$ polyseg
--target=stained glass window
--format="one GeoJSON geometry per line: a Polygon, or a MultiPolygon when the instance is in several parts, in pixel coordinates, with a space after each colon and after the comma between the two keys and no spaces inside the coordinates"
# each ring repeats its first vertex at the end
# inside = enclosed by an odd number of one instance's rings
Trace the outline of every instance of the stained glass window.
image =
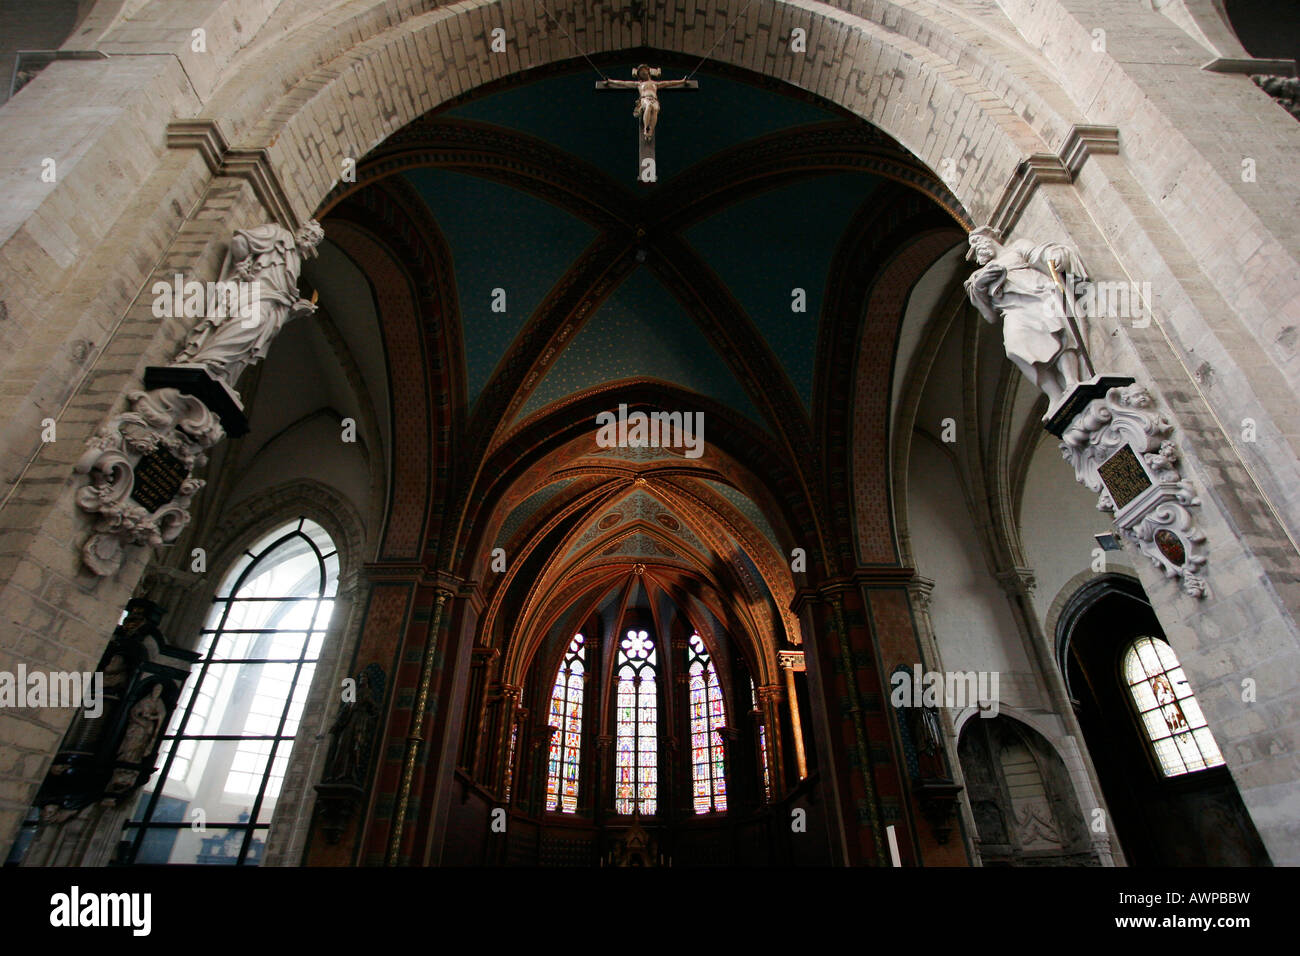
{"type": "Polygon", "coordinates": [[[558,671],[552,695],[549,724],[553,728],[548,767],[546,809],[572,813],[577,809],[585,668],[585,648],[583,634],[577,634],[571,641],[558,671]]]}
{"type": "Polygon", "coordinates": [[[513,782],[513,772],[518,734],[518,720],[512,720],[504,782],[504,803],[509,806],[511,797],[513,782]]]}
{"type": "Polygon", "coordinates": [[[239,558],[220,586],[197,649],[202,656],[187,680],[158,753],[159,773],[144,787],[123,835],[118,861],[142,864],[257,864],[261,859],[269,826],[334,604],[340,560],[326,531],[304,517],[263,537],[239,558]],[[203,830],[192,826],[201,817],[203,830]]]}
{"type": "Polygon", "coordinates": [[[1122,672],[1146,733],[1165,776],[1172,777],[1225,764],[1222,756],[1174,652],[1166,642],[1142,636],[1131,644],[1123,657],[1122,672]]]}
{"type": "Polygon", "coordinates": [[[695,633],[688,642],[688,686],[694,811],[698,814],[724,811],[726,807],[726,789],[723,744],[720,729],[725,726],[722,696],[714,665],[700,636],[695,633]]]}
{"type": "Polygon", "coordinates": [[[771,801],[771,778],[766,739],[766,726],[761,721],[761,714],[758,704],[754,682],[751,676],[750,680],[751,700],[753,710],[760,715],[760,720],[758,728],[759,757],[761,766],[764,800],[765,804],[771,801]]]}
{"type": "Polygon", "coordinates": [[[637,811],[644,815],[654,815],[657,805],[657,661],[654,641],[645,630],[630,630],[620,644],[617,665],[616,765],[615,800],[616,812],[627,815],[637,811]]]}

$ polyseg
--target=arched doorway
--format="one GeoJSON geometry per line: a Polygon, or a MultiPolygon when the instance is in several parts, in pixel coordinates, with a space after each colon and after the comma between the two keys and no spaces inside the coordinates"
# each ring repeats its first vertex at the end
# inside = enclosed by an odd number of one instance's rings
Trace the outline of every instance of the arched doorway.
{"type": "Polygon", "coordinates": [[[1049,743],[1033,729],[1010,717],[1001,715],[992,718],[972,717],[963,725],[959,739],[959,755],[978,834],[980,858],[984,866],[1077,866],[1099,865],[1096,857],[1090,850],[1088,833],[1064,763],[1049,743]]]}
{"type": "Polygon", "coordinates": [[[1108,574],[1081,588],[1066,606],[1057,627],[1057,655],[1110,811],[1110,820],[1130,865],[1267,865],[1271,862],[1213,739],[1213,728],[1206,725],[1194,692],[1186,680],[1141,587],[1129,577],[1108,574]]]}

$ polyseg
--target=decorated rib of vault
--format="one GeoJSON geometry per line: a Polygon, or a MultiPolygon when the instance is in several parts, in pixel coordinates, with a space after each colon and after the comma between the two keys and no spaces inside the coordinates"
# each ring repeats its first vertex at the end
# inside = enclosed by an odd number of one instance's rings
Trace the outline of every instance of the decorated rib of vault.
{"type": "Polygon", "coordinates": [[[1167,577],[1179,579],[1184,593],[1203,598],[1209,589],[1201,573],[1207,558],[1204,533],[1198,529],[1191,509],[1200,504],[1190,481],[1181,475],[1172,424],[1143,385],[1124,375],[1097,375],[1087,352],[1079,323],[1093,317],[1097,301],[1088,272],[1076,250],[1059,243],[1036,244],[1024,238],[1003,245],[996,230],[984,225],[970,232],[968,255],[979,267],[964,283],[971,303],[988,322],[1002,322],[1006,355],[1050,400],[1043,425],[1060,440],[1063,457],[1073,467],[1076,479],[1098,495],[1098,509],[1112,514],[1120,537],[1138,547],[1167,577]]]}
{"type": "Polygon", "coordinates": [[[324,235],[319,223],[312,219],[295,234],[275,223],[234,231],[218,281],[207,287],[200,320],[170,365],[145,369],[144,389],[128,392],[128,409],[99,427],[75,468],[89,480],[77,493],[78,505],[97,519],[82,552],[84,564],[98,576],[117,572],[130,545],[159,545],[174,542],[190,519],[190,501],[206,482],[191,476],[207,461],[206,452],[228,434],[236,437],[247,432],[247,420],[234,385],[244,369],[262,360],[282,327],[294,318],[315,312],[315,303],[299,298],[298,282],[303,260],[313,257],[324,235]]]}

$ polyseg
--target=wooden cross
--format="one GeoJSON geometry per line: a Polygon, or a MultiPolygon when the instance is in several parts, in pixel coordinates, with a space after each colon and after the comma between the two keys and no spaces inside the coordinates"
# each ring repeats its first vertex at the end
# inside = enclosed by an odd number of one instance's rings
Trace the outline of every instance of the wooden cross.
{"type": "Polygon", "coordinates": [[[637,121],[637,139],[639,146],[639,153],[637,178],[640,183],[649,184],[657,181],[655,146],[655,133],[660,111],[658,92],[665,89],[698,89],[698,81],[687,79],[662,81],[653,79],[661,74],[661,70],[641,64],[633,72],[637,79],[631,81],[619,80],[599,80],[594,87],[598,90],[611,90],[634,89],[639,93],[634,115],[637,121]]]}

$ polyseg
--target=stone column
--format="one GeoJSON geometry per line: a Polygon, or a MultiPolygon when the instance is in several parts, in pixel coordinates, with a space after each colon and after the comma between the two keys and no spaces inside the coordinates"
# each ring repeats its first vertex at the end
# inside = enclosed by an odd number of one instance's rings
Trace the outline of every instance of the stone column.
{"type": "Polygon", "coordinates": [[[742,736],[740,731],[730,726],[716,728],[721,740],[723,749],[725,774],[724,781],[727,806],[729,813],[737,805],[736,798],[744,798],[743,786],[738,794],[731,785],[731,781],[737,776],[732,769],[738,766],[737,754],[739,750],[742,736]]]}
{"type": "Polygon", "coordinates": [[[502,795],[502,799],[509,803],[515,774],[514,762],[517,758],[518,736],[518,724],[523,718],[524,713],[520,705],[522,688],[516,685],[500,684],[500,694],[501,732],[495,741],[489,738],[490,743],[496,742],[496,755],[485,777],[489,787],[494,789],[502,795]],[[512,736],[515,740],[516,751],[512,754],[511,747],[512,736]]]}
{"type": "MultiPolygon", "coordinates": [[[[1039,677],[1045,702],[1058,717],[1063,731],[1060,742],[1065,751],[1060,755],[1070,771],[1071,780],[1086,826],[1090,820],[1089,812],[1094,808],[1105,807],[1099,780],[1090,757],[1078,743],[1083,737],[1076,713],[1053,649],[1053,638],[1043,632],[1033,608],[1032,593],[1036,583],[1032,570],[1017,567],[998,572],[996,577],[1010,604],[1039,677]]],[[[1104,865],[1113,862],[1118,846],[1112,847],[1108,832],[1097,833],[1089,825],[1088,829],[1094,854],[1104,865]]]]}
{"type": "Polygon", "coordinates": [[[802,651],[781,651],[778,655],[779,664],[784,672],[792,734],[794,742],[796,763],[799,779],[806,779],[808,775],[806,755],[795,680],[794,676],[795,672],[804,670],[804,655],[802,651]]]}
{"type": "Polygon", "coordinates": [[[837,861],[852,865],[888,866],[890,861],[884,827],[902,822],[897,828],[899,847],[905,861],[915,861],[904,777],[893,743],[893,727],[886,711],[872,608],[866,606],[865,593],[877,587],[898,590],[911,573],[908,569],[870,567],[801,591],[791,606],[800,617],[808,679],[814,694],[812,716],[825,752],[819,751],[819,772],[830,813],[832,853],[837,861]]]}
{"type": "Polygon", "coordinates": [[[447,602],[453,595],[449,589],[437,588],[435,595],[435,605],[431,622],[407,739],[386,859],[386,865],[397,866],[402,856],[402,843],[418,755],[423,739],[424,722],[435,664],[435,655],[438,645],[443,615],[447,602]]]}
{"type": "MultiPolygon", "coordinates": [[[[958,750],[958,738],[952,713],[947,707],[939,707],[938,712],[943,735],[944,755],[953,783],[961,787],[957,800],[966,846],[972,864],[978,864],[978,834],[965,783],[958,750]]],[[[908,583],[908,593],[916,624],[917,640],[922,652],[922,669],[944,670],[930,614],[931,596],[935,582],[931,579],[917,576],[908,583]]]]}
{"type": "Polygon", "coordinates": [[[780,705],[785,693],[784,688],[779,684],[756,687],[756,693],[761,714],[760,722],[765,729],[768,762],[772,799],[782,795],[786,792],[783,747],[780,716],[780,705]]]}
{"type": "Polygon", "coordinates": [[[502,723],[501,700],[498,687],[491,684],[495,664],[501,655],[498,648],[480,646],[472,649],[466,704],[468,727],[462,738],[458,766],[469,776],[483,783],[493,780],[491,759],[502,723]]]}
{"type": "Polygon", "coordinates": [[[753,803],[756,807],[766,806],[771,798],[770,769],[765,773],[765,767],[770,768],[770,761],[766,749],[766,732],[763,722],[763,713],[761,707],[756,704],[754,708],[748,712],[751,728],[752,750],[756,758],[750,769],[752,773],[751,790],[754,796],[753,803]]]}
{"type": "Polygon", "coordinates": [[[666,771],[666,779],[661,780],[660,793],[669,796],[674,810],[673,818],[688,819],[694,814],[693,771],[690,743],[691,739],[688,675],[687,670],[688,643],[685,634],[679,631],[670,642],[672,654],[669,665],[672,674],[671,693],[665,707],[665,745],[660,760],[661,767],[666,771]],[[681,741],[685,741],[686,753],[683,757],[681,741]],[[685,706],[677,707],[679,701],[685,706]]]}
{"type": "Polygon", "coordinates": [[[612,811],[613,777],[614,769],[613,763],[614,737],[609,734],[602,734],[597,736],[597,768],[595,777],[596,791],[594,799],[594,815],[598,822],[612,811]]]}
{"type": "Polygon", "coordinates": [[[548,802],[547,788],[549,779],[549,758],[556,735],[561,730],[558,726],[547,724],[539,724],[534,735],[534,745],[532,757],[534,782],[532,792],[535,796],[534,811],[540,815],[553,809],[548,802]]]}

